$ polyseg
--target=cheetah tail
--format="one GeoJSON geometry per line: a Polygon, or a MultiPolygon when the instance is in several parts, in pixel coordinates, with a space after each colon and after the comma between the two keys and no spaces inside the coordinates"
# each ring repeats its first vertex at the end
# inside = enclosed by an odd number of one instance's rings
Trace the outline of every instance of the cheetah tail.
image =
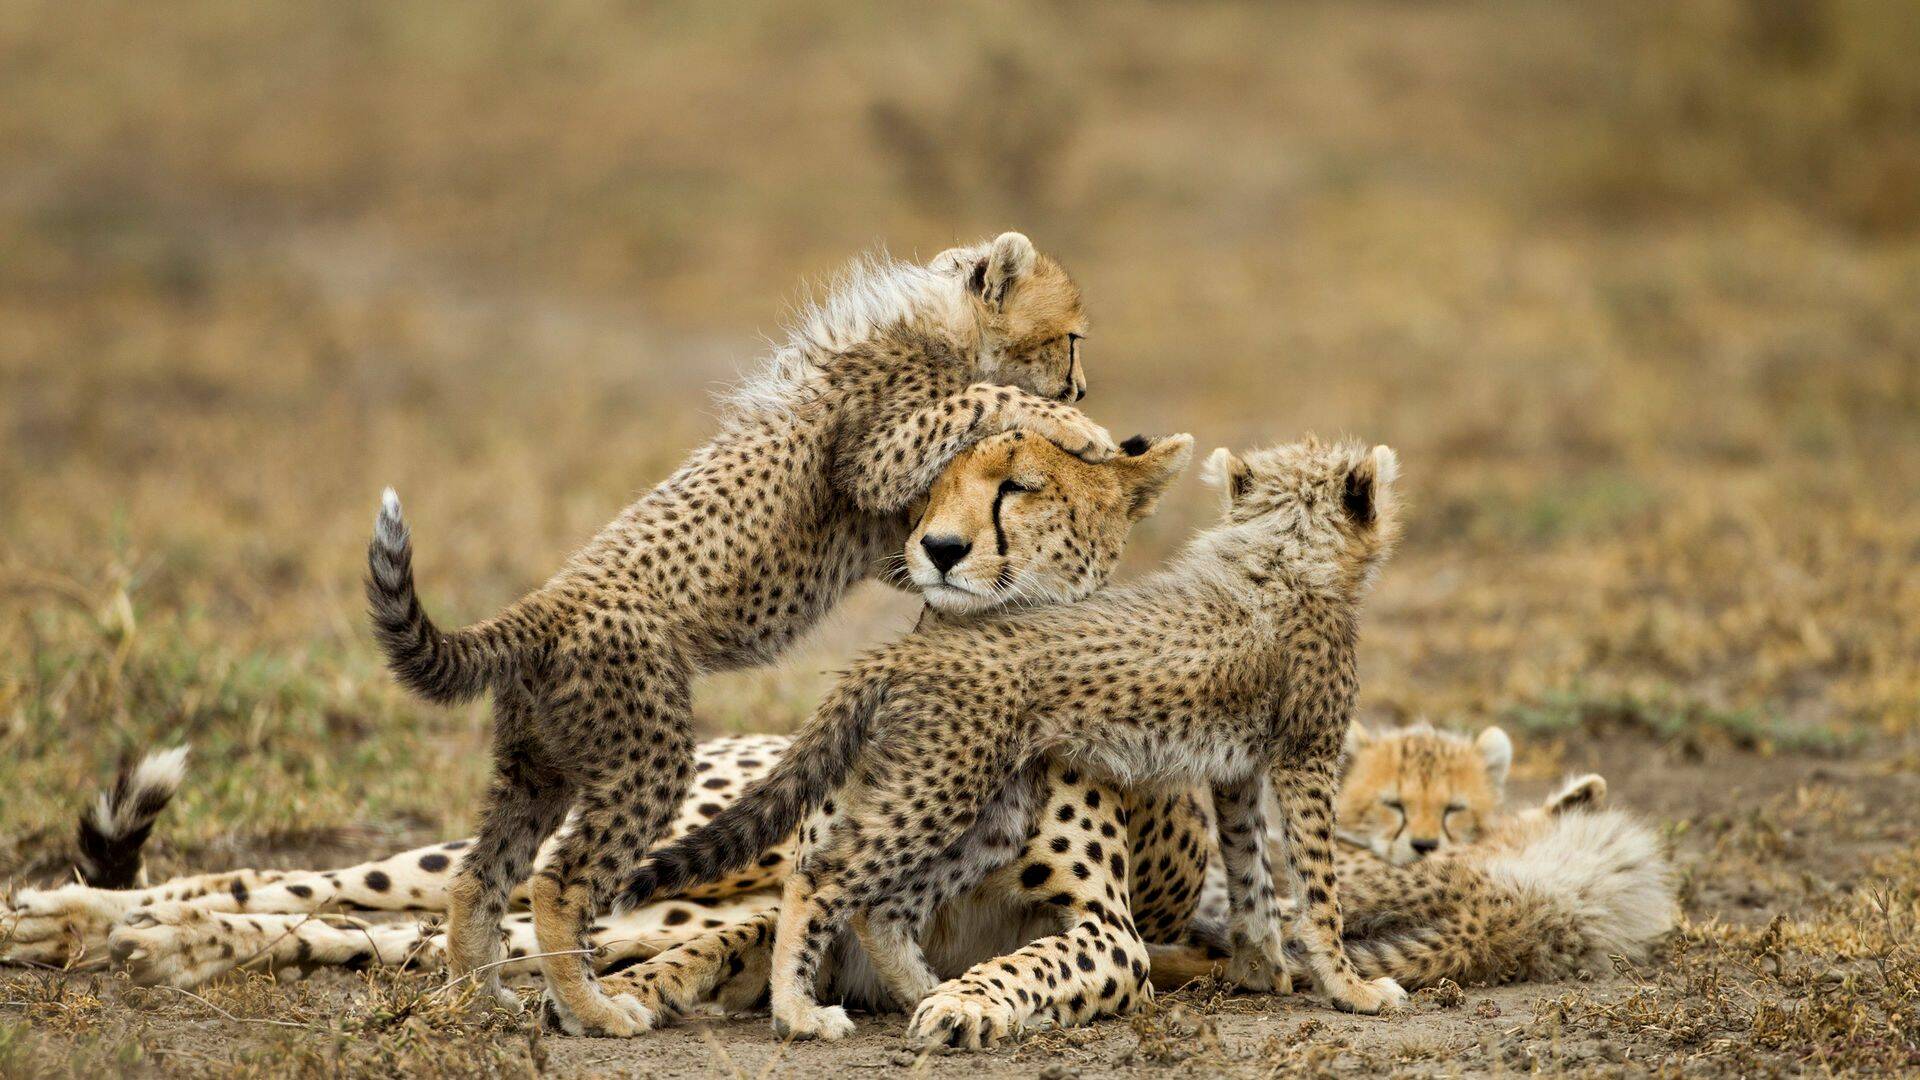
{"type": "Polygon", "coordinates": [[[808,811],[822,804],[846,777],[867,738],[871,720],[885,696],[886,680],[882,674],[857,672],[845,678],[822,701],[808,725],[799,732],[773,769],[703,826],[648,855],[625,885],[619,897],[620,910],[627,910],[740,870],[794,833],[808,811]]]}
{"type": "Polygon", "coordinates": [[[127,889],[137,887],[144,879],[143,847],[158,817],[174,796],[183,779],[188,748],[183,746],[147,754],[134,768],[122,768],[111,788],[99,793],[97,800],[81,814],[78,825],[76,871],[84,885],[105,889],[127,889]]]}
{"type": "Polygon", "coordinates": [[[395,492],[390,487],[384,492],[368,554],[370,572],[366,587],[374,632],[391,670],[405,687],[429,701],[454,704],[480,694],[507,666],[511,657],[495,626],[485,623],[447,633],[438,629],[420,605],[415,593],[411,562],[410,532],[395,492]]]}

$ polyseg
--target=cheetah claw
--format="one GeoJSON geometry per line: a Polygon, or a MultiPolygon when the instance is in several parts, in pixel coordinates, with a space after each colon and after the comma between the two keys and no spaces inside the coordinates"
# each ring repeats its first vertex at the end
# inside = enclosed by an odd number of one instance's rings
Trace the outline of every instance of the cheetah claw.
{"type": "Polygon", "coordinates": [[[979,1000],[963,994],[935,994],[924,999],[912,1018],[907,1035],[909,1045],[919,1048],[943,1047],[976,1050],[994,1046],[1016,1026],[1011,1011],[1001,1003],[979,1000]]]}

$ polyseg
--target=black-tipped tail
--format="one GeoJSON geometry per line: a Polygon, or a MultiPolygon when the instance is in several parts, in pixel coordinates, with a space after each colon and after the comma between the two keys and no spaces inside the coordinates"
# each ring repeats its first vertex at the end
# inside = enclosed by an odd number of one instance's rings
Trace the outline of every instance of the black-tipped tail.
{"type": "Polygon", "coordinates": [[[507,657],[493,630],[481,625],[448,633],[439,630],[423,610],[415,594],[411,562],[410,532],[395,491],[385,489],[369,549],[368,601],[374,631],[392,672],[408,689],[426,699],[441,703],[454,703],[474,697],[486,689],[491,679],[505,668],[507,657]]]}
{"type": "Polygon", "coordinates": [[[843,679],[823,701],[808,725],[798,735],[773,769],[705,825],[648,855],[623,889],[618,902],[624,911],[739,871],[792,834],[809,811],[820,804],[844,780],[867,737],[870,721],[885,696],[884,676],[855,674],[843,679]]]}
{"type": "Polygon", "coordinates": [[[143,848],[159,815],[170,802],[183,778],[188,748],[184,746],[149,754],[131,769],[122,769],[111,789],[102,792],[80,817],[78,828],[76,870],[83,883],[101,889],[129,889],[140,884],[144,870],[143,848]]]}

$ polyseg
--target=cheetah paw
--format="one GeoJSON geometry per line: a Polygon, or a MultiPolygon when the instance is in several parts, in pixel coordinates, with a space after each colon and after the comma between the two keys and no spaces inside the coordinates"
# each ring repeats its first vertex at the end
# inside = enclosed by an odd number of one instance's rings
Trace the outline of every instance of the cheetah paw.
{"type": "Polygon", "coordinates": [[[1095,463],[1107,461],[1119,455],[1119,447],[1105,428],[1076,410],[1063,407],[1058,415],[1042,415],[1032,425],[1044,437],[1062,449],[1084,460],[1095,463]]]}
{"type": "Polygon", "coordinates": [[[490,1007],[499,1009],[509,1016],[517,1017],[526,1011],[526,1005],[513,990],[495,981],[474,998],[478,1008],[490,1007]]]}
{"type": "Polygon", "coordinates": [[[776,1036],[783,1039],[835,1041],[853,1033],[856,1027],[841,1006],[812,1006],[787,1015],[776,1014],[773,1019],[773,1028],[776,1036]]]}
{"type": "Polygon", "coordinates": [[[621,994],[610,997],[594,987],[591,991],[594,999],[590,1017],[583,1017],[563,1004],[549,991],[543,996],[542,1015],[548,1027],[566,1035],[602,1037],[631,1037],[649,1032],[657,1026],[655,1013],[631,994],[621,994]]]}
{"type": "Polygon", "coordinates": [[[134,903],[123,894],[76,885],[54,889],[21,891],[11,906],[0,910],[0,962],[63,966],[100,953],[113,926],[134,903]]]}
{"type": "Polygon", "coordinates": [[[923,1000],[913,1015],[907,1034],[909,1045],[919,1048],[942,1046],[973,1050],[991,1047],[1015,1030],[1016,1022],[1011,1009],[1001,1003],[982,999],[963,993],[936,993],[923,1000]]]}
{"type": "Polygon", "coordinates": [[[1405,1006],[1409,999],[1408,993],[1393,978],[1384,976],[1367,982],[1357,980],[1342,990],[1333,992],[1329,996],[1332,1005],[1340,1010],[1363,1014],[1374,1015],[1388,1009],[1395,1009],[1405,1006]]]}
{"type": "Polygon", "coordinates": [[[143,907],[129,912],[108,936],[107,947],[114,962],[124,967],[133,982],[139,985],[160,985],[184,989],[194,987],[234,968],[242,957],[230,940],[223,949],[196,919],[197,912],[143,907]]]}
{"type": "Polygon", "coordinates": [[[1236,947],[1224,974],[1225,981],[1246,992],[1257,993],[1288,994],[1292,993],[1292,975],[1283,956],[1275,957],[1250,942],[1236,947]]]}

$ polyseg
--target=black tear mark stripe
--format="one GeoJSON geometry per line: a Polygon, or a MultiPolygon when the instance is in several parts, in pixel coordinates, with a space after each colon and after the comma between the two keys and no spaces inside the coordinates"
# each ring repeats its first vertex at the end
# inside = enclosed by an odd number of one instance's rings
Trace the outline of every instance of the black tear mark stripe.
{"type": "Polygon", "coordinates": [[[997,491],[992,507],[992,519],[996,540],[997,554],[1004,559],[1008,553],[1008,540],[1001,521],[1002,505],[1008,492],[1004,485],[997,491]]]}

